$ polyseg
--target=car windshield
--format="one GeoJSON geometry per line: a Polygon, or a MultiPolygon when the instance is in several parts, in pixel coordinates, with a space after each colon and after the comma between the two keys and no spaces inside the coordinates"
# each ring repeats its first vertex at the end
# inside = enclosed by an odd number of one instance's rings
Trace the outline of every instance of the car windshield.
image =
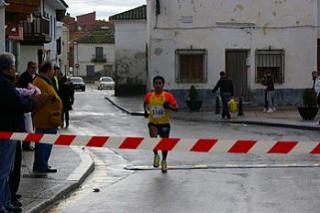
{"type": "Polygon", "coordinates": [[[75,83],[82,83],[83,81],[83,79],[79,78],[71,78],[70,80],[75,83]]]}
{"type": "Polygon", "coordinates": [[[106,82],[112,82],[113,80],[113,79],[109,77],[108,77],[101,78],[101,81],[106,82]]]}

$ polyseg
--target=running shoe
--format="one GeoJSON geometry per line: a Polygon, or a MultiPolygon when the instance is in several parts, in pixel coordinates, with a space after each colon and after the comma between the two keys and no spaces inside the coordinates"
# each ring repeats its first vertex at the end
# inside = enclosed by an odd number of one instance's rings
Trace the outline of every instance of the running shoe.
{"type": "Polygon", "coordinates": [[[155,156],[154,154],[153,166],[156,168],[158,168],[160,163],[160,157],[157,153],[155,156]]]}
{"type": "Polygon", "coordinates": [[[167,162],[166,161],[162,161],[161,164],[161,169],[162,173],[167,173],[168,168],[167,167],[167,162]]]}

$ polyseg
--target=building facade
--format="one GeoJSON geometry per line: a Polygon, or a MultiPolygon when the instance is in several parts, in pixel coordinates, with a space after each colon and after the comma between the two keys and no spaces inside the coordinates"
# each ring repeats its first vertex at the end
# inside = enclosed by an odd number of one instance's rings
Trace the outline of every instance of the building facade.
{"type": "Polygon", "coordinates": [[[236,96],[241,96],[251,104],[262,104],[264,99],[263,87],[261,81],[266,71],[271,71],[275,81],[277,105],[293,105],[301,103],[301,94],[304,88],[312,87],[311,72],[317,69],[318,7],[318,0],[304,1],[297,0],[285,1],[241,0],[237,1],[211,0],[188,1],[170,0],[147,0],[148,22],[148,61],[149,67],[148,84],[151,89],[152,76],[163,75],[166,79],[168,88],[175,93],[181,106],[185,106],[187,91],[193,84],[199,90],[205,106],[214,106],[214,97],[210,92],[218,80],[220,71],[225,71],[234,84],[236,96]]]}
{"type": "Polygon", "coordinates": [[[114,23],[115,29],[115,78],[116,82],[115,95],[128,95],[129,91],[133,93],[144,93],[146,89],[147,75],[147,34],[146,5],[144,5],[133,9],[110,17],[109,19],[114,23]]]}
{"type": "Polygon", "coordinates": [[[19,54],[20,62],[18,66],[18,70],[21,74],[21,72],[25,71],[27,63],[30,61],[34,61],[40,64],[45,61],[49,61],[54,64],[58,64],[58,57],[57,48],[59,48],[56,42],[60,40],[57,35],[57,22],[61,20],[64,16],[66,10],[68,6],[63,0],[55,0],[51,1],[41,0],[39,6],[32,12],[32,16],[29,20],[25,20],[20,23],[23,28],[23,39],[20,43],[19,54]]]}
{"type": "Polygon", "coordinates": [[[112,76],[114,69],[114,63],[115,59],[114,52],[114,46],[113,42],[109,43],[105,43],[95,42],[97,43],[81,40],[81,39],[74,43],[74,60],[75,64],[73,72],[73,76],[80,76],[95,80],[99,77],[107,75],[108,76],[112,76]]]}

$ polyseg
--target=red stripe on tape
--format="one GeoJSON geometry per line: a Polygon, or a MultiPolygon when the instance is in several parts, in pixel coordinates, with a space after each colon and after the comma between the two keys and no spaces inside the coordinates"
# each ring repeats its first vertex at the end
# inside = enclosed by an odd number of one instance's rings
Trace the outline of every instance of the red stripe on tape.
{"type": "Polygon", "coordinates": [[[216,139],[199,139],[196,143],[192,148],[190,151],[195,152],[209,152],[213,146],[217,143],[218,140],[216,139]]]}
{"type": "Polygon", "coordinates": [[[60,135],[54,143],[56,145],[64,145],[68,146],[73,142],[75,137],[77,136],[74,135],[60,135]]]}
{"type": "Polygon", "coordinates": [[[276,143],[268,152],[270,154],[286,154],[290,152],[298,143],[299,142],[293,141],[280,141],[276,143]]]}
{"type": "Polygon", "coordinates": [[[91,147],[103,147],[109,138],[110,137],[98,136],[93,136],[89,141],[86,146],[91,147]]]}
{"type": "Polygon", "coordinates": [[[41,133],[29,133],[25,139],[25,141],[34,142],[39,143],[43,136],[43,134],[41,133]]]}
{"type": "Polygon", "coordinates": [[[3,139],[10,139],[13,134],[14,133],[6,132],[0,132],[0,138],[3,139]]]}
{"type": "Polygon", "coordinates": [[[126,138],[120,146],[119,148],[122,149],[137,149],[137,148],[144,139],[145,138],[140,138],[134,137],[136,138],[127,137],[129,138],[126,138]]]}
{"type": "Polygon", "coordinates": [[[257,143],[257,141],[249,140],[238,140],[228,151],[228,153],[248,153],[253,146],[257,143]]]}
{"type": "Polygon", "coordinates": [[[312,154],[320,154],[320,143],[309,153],[312,154]]]}
{"type": "Polygon", "coordinates": [[[175,138],[162,138],[155,148],[154,149],[154,150],[159,151],[171,151],[179,141],[181,139],[175,138]]]}

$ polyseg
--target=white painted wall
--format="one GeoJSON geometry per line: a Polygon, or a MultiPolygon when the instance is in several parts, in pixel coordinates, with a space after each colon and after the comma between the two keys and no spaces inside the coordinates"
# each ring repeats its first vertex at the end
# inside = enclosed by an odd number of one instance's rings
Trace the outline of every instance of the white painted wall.
{"type": "Polygon", "coordinates": [[[115,47],[116,67],[116,71],[118,78],[116,83],[124,84],[128,83],[127,81],[128,77],[132,83],[142,85],[146,85],[146,47],[147,39],[146,20],[129,20],[127,21],[114,21],[115,27],[115,47]]]}
{"type": "Polygon", "coordinates": [[[46,50],[50,50],[50,56],[49,61],[53,63],[53,64],[57,64],[58,63],[57,58],[56,39],[58,38],[58,34],[62,35],[62,28],[58,29],[57,29],[56,14],[56,9],[51,6],[52,5],[46,4],[45,5],[45,12],[49,14],[50,26],[50,33],[52,40],[50,43],[46,43],[45,42],[44,47],[46,50]],[[56,31],[59,30],[59,32],[56,31]]]}
{"type": "Polygon", "coordinates": [[[37,53],[39,49],[42,49],[42,46],[35,46],[21,45],[20,48],[20,64],[19,62],[18,67],[17,71],[20,73],[21,73],[25,71],[27,67],[27,63],[30,61],[38,62],[38,60],[37,53]]]}
{"type": "Polygon", "coordinates": [[[0,53],[3,53],[5,50],[5,7],[4,9],[3,4],[1,7],[2,1],[0,4],[0,53]]]}
{"type": "Polygon", "coordinates": [[[114,44],[89,44],[79,43],[74,46],[74,64],[79,63],[80,66],[78,72],[76,67],[74,70],[74,75],[85,76],[87,75],[87,71],[86,69],[87,65],[94,65],[95,67],[95,72],[103,70],[105,64],[113,67],[114,71],[115,53],[114,44]],[[96,53],[96,47],[103,47],[103,54],[107,56],[106,57],[107,62],[105,63],[95,63],[91,62],[91,61],[93,57],[96,53]]]}
{"type": "Polygon", "coordinates": [[[60,38],[61,38],[61,54],[57,55],[57,64],[60,68],[62,73],[65,74],[67,70],[67,75],[69,70],[68,53],[67,55],[69,48],[69,32],[67,27],[62,24],[64,23],[60,22],[57,22],[56,35],[56,40],[60,38]]]}
{"type": "Polygon", "coordinates": [[[62,35],[62,52],[60,56],[61,62],[60,66],[64,71],[65,72],[69,72],[69,61],[68,57],[69,47],[69,31],[67,27],[65,26],[63,26],[62,35]]]}
{"type": "Polygon", "coordinates": [[[262,88],[262,86],[255,83],[255,49],[267,49],[270,45],[273,49],[285,49],[285,83],[276,88],[305,88],[310,86],[310,72],[316,68],[317,35],[318,11],[317,0],[303,1],[299,0],[281,1],[249,0],[230,1],[220,0],[202,0],[192,1],[170,0],[160,0],[161,12],[160,16],[155,16],[155,1],[147,0],[148,5],[149,53],[149,84],[154,75],[161,74],[166,78],[168,89],[188,89],[190,84],[175,83],[175,50],[192,48],[197,49],[206,49],[208,53],[208,82],[195,85],[201,89],[212,89],[219,77],[219,72],[225,69],[225,49],[251,49],[248,86],[252,89],[262,88]],[[250,23],[255,25],[254,29],[247,28],[250,23]]]}

